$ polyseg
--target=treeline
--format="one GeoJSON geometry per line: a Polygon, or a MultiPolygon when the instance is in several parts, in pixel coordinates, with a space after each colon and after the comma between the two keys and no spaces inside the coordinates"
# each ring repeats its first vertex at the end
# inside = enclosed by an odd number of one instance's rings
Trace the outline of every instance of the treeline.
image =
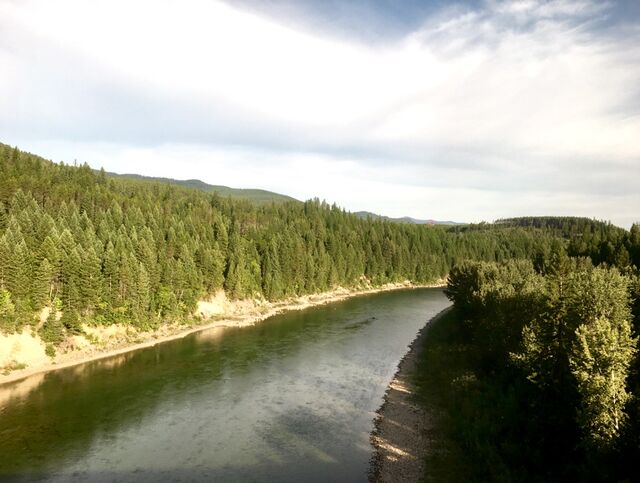
{"type": "Polygon", "coordinates": [[[629,232],[608,222],[576,217],[522,217],[517,218],[497,220],[496,225],[502,226],[539,228],[568,240],[567,252],[571,257],[589,257],[596,265],[604,263],[621,267],[632,265],[640,268],[640,225],[634,224],[629,232]]]}
{"type": "Polygon", "coordinates": [[[443,227],[398,224],[382,220],[364,220],[318,200],[259,205],[167,184],[112,178],[85,165],[77,167],[54,163],[5,145],[0,145],[0,328],[6,333],[30,325],[37,327],[43,337],[54,344],[62,340],[66,334],[80,331],[81,323],[123,323],[150,329],[161,323],[190,316],[198,300],[222,288],[233,298],[262,297],[273,300],[331,289],[337,286],[354,287],[366,282],[375,285],[406,280],[422,284],[445,276],[453,265],[466,259],[499,260],[524,257],[547,250],[554,237],[516,228],[462,234],[443,227]],[[37,317],[46,306],[52,309],[44,324],[37,317]]]}
{"type": "Polygon", "coordinates": [[[452,335],[474,349],[469,351],[476,364],[464,394],[473,394],[473,401],[460,411],[465,421],[464,430],[459,429],[455,437],[472,460],[478,479],[525,481],[602,481],[633,480],[637,475],[636,461],[640,455],[639,397],[640,390],[638,345],[640,286],[637,270],[629,266],[620,269],[606,265],[594,266],[590,258],[570,258],[564,249],[557,247],[541,265],[537,266],[530,260],[512,260],[500,263],[467,262],[451,269],[446,293],[453,302],[460,321],[459,330],[452,335]]]}

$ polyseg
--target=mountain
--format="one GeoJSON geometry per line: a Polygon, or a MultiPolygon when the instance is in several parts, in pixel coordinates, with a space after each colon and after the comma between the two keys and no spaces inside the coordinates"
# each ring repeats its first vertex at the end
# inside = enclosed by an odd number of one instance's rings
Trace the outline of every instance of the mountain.
{"type": "MultiPolygon", "coordinates": [[[[181,180],[169,178],[144,176],[136,174],[122,174],[106,172],[107,176],[143,181],[165,183],[198,190],[206,192],[215,192],[224,197],[230,197],[234,199],[245,199],[259,204],[275,202],[275,203],[294,202],[299,202],[299,200],[286,195],[259,189],[241,189],[218,185],[211,185],[197,179],[181,180]]],[[[465,223],[451,221],[425,220],[408,217],[393,218],[365,211],[352,213],[360,219],[381,219],[393,222],[420,225],[460,225],[465,223]]]]}
{"type": "MultiPolygon", "coordinates": [[[[82,332],[82,323],[110,324],[123,323],[146,331],[174,321],[190,319],[200,301],[222,289],[233,299],[260,298],[274,300],[326,291],[339,287],[373,286],[409,280],[423,285],[448,275],[454,260],[475,258],[496,260],[506,242],[514,254],[548,252],[553,238],[545,232],[513,228],[456,232],[449,228],[363,219],[320,200],[259,204],[205,192],[209,185],[189,180],[176,187],[171,181],[132,176],[108,176],[104,171],[95,172],[86,164],[79,166],[58,164],[0,143],[0,333],[12,333],[30,325],[44,307],[55,308],[37,332],[48,344],[61,345],[67,336],[82,332]]],[[[266,192],[271,197],[287,198],[266,192]]]]}
{"type": "Polygon", "coordinates": [[[459,225],[465,223],[450,221],[441,221],[429,219],[425,220],[408,217],[393,218],[365,211],[360,211],[353,214],[362,219],[381,219],[399,223],[415,224],[420,225],[459,225]]]}
{"type": "Polygon", "coordinates": [[[265,190],[257,189],[241,189],[218,185],[211,185],[197,179],[183,180],[159,177],[152,177],[135,174],[120,174],[109,172],[104,173],[110,177],[125,178],[139,181],[143,181],[165,183],[198,190],[206,192],[215,192],[224,197],[230,197],[234,199],[245,199],[260,204],[264,204],[274,202],[278,203],[291,202],[300,202],[292,197],[265,190]]]}

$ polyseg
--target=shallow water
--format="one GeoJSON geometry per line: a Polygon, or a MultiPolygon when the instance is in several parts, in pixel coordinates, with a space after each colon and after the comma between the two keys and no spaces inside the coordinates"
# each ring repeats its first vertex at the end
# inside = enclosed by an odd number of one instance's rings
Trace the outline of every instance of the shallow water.
{"type": "Polygon", "coordinates": [[[37,376],[0,388],[0,480],[112,481],[366,481],[372,450],[369,441],[375,410],[380,406],[386,387],[416,333],[434,315],[449,305],[441,289],[418,289],[379,293],[273,317],[253,327],[238,329],[212,329],[146,349],[37,376]]]}

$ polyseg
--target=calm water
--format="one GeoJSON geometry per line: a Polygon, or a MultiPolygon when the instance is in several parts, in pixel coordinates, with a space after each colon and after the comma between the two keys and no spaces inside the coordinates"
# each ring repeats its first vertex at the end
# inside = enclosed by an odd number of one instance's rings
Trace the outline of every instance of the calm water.
{"type": "Polygon", "coordinates": [[[368,441],[374,415],[397,365],[416,333],[430,318],[449,304],[440,289],[419,289],[368,295],[329,305],[276,316],[256,326],[242,329],[213,329],[147,349],[43,375],[0,388],[0,480],[123,481],[365,481],[372,449],[368,441]]]}

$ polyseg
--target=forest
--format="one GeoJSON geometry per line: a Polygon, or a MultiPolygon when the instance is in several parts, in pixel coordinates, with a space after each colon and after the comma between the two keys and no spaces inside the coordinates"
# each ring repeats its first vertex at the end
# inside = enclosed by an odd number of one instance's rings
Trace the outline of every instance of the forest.
{"type": "Polygon", "coordinates": [[[451,389],[445,397],[457,400],[448,409],[456,422],[451,425],[451,436],[462,451],[471,459],[469,479],[513,481],[630,481],[637,477],[635,463],[640,455],[640,359],[638,351],[638,336],[640,328],[640,278],[638,274],[638,249],[640,245],[640,231],[635,224],[630,232],[609,226],[595,227],[583,220],[509,220],[508,225],[533,223],[567,237],[565,245],[557,244],[544,260],[536,258],[490,262],[468,261],[451,269],[446,293],[454,303],[455,312],[448,320],[448,327],[437,328],[440,344],[461,349],[456,362],[459,372],[447,382],[451,389]],[[461,390],[460,376],[466,381],[461,390]]]}
{"type": "Polygon", "coordinates": [[[46,342],[55,347],[66,335],[80,332],[82,324],[125,323],[140,329],[153,329],[165,323],[190,317],[198,301],[223,288],[231,298],[262,298],[273,300],[325,291],[338,286],[353,287],[408,280],[419,284],[445,277],[453,266],[467,259],[494,261],[525,257],[532,253],[545,254],[555,237],[552,233],[520,227],[503,227],[495,230],[473,229],[464,232],[438,226],[421,226],[360,218],[336,206],[317,200],[256,203],[165,183],[108,176],[104,171],[52,162],[6,145],[0,145],[0,328],[5,334],[32,325],[46,342]],[[39,325],[38,316],[46,306],[50,308],[48,320],[39,325]]]}
{"type": "MultiPolygon", "coordinates": [[[[7,334],[32,326],[47,344],[50,354],[68,335],[81,333],[83,324],[125,324],[141,330],[155,329],[164,324],[192,319],[197,302],[222,289],[232,298],[280,299],[343,287],[355,288],[408,280],[419,285],[448,277],[447,294],[456,308],[442,343],[459,345],[447,354],[465,354],[468,366],[450,386],[466,389],[453,395],[449,407],[458,421],[451,436],[474,463],[477,479],[507,480],[628,478],[633,474],[629,462],[640,456],[640,387],[638,345],[640,306],[640,225],[627,230],[602,221],[569,217],[536,217],[505,219],[492,223],[445,226],[417,225],[359,216],[317,199],[301,202],[284,198],[260,203],[154,180],[112,176],[84,165],[66,166],[0,143],[0,332],[7,334]],[[39,318],[46,307],[49,315],[43,323],[39,318]]],[[[444,353],[433,350],[445,364],[444,353]]]]}

